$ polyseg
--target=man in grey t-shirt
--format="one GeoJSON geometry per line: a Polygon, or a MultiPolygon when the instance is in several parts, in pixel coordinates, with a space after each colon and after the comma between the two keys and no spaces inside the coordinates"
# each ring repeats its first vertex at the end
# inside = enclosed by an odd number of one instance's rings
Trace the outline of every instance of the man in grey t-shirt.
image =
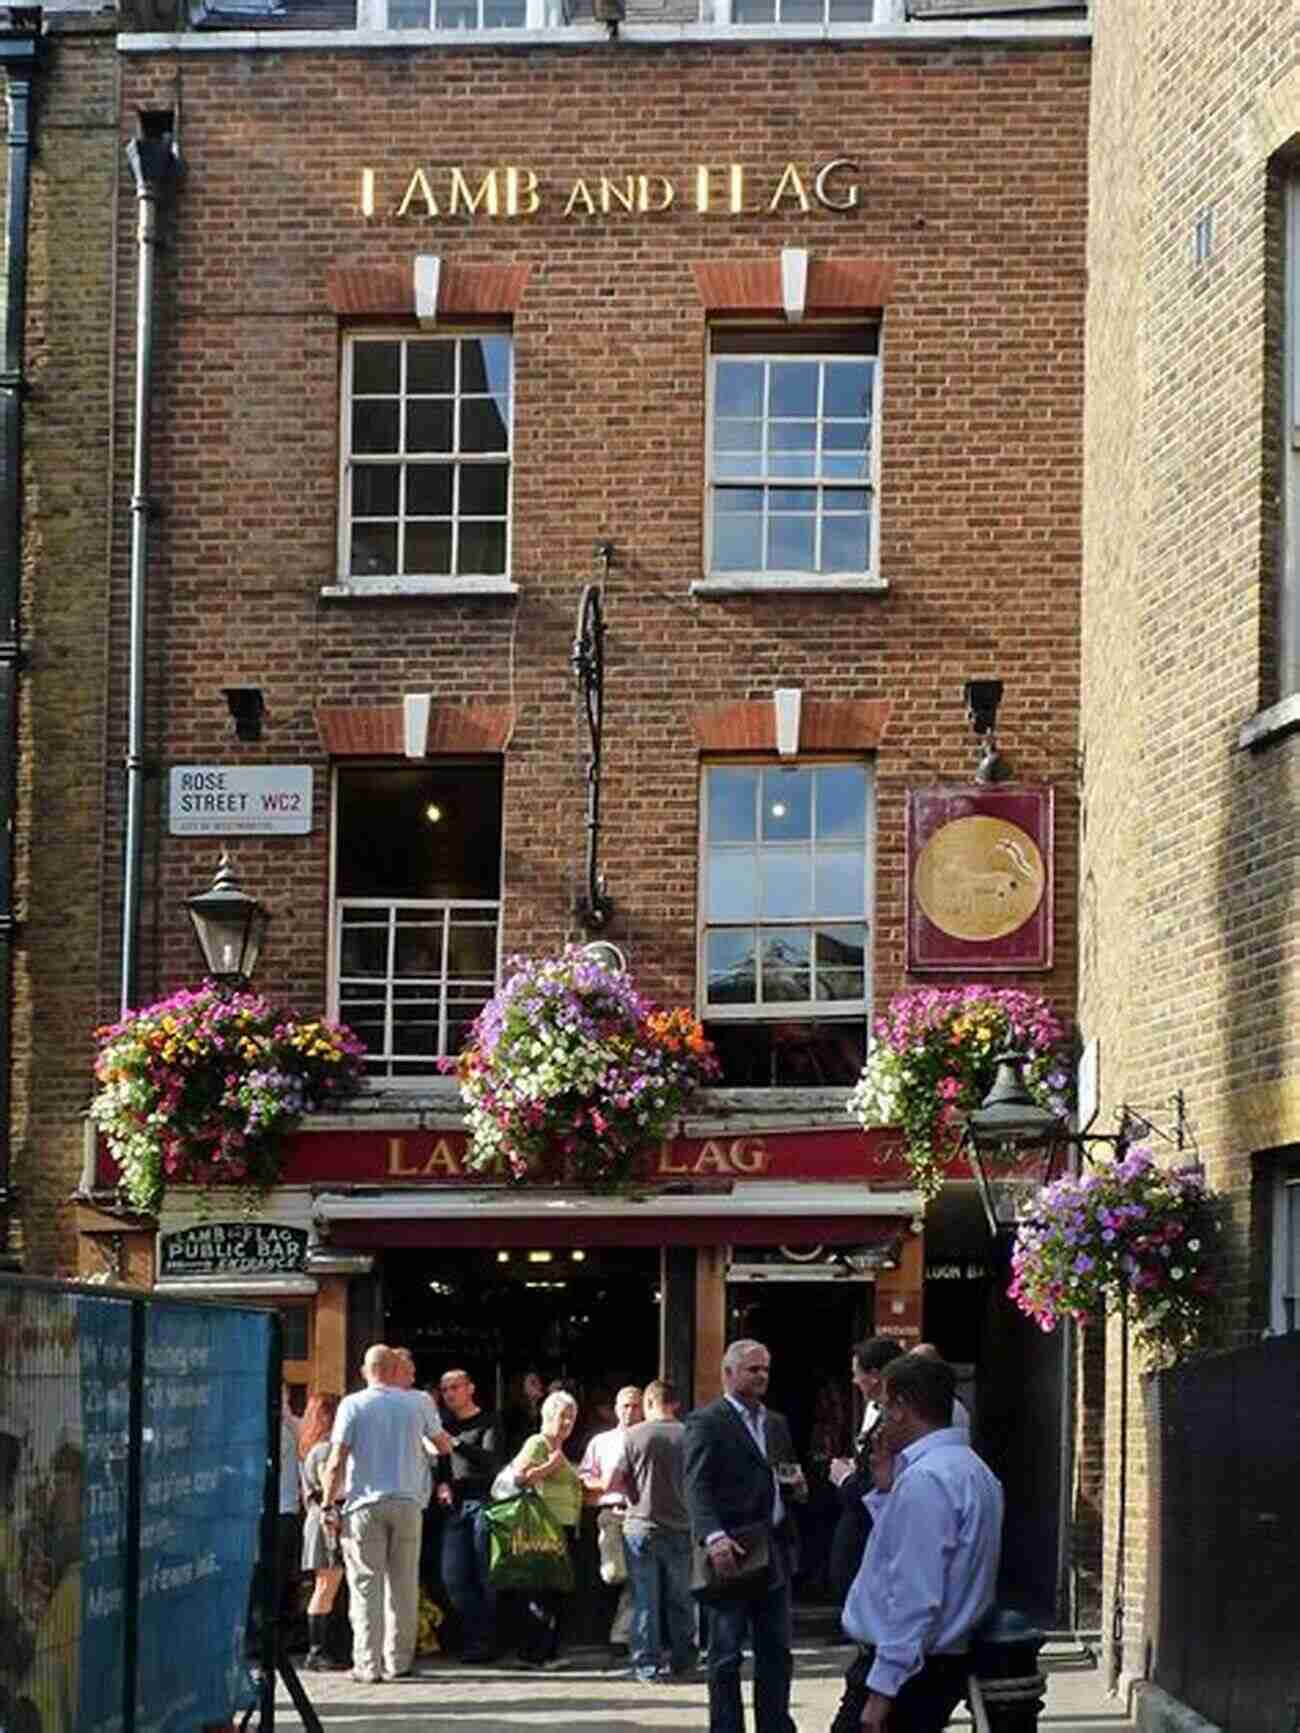
{"type": "Polygon", "coordinates": [[[629,1502],[624,1523],[624,1543],[633,1601],[631,1656],[633,1676],[648,1683],[664,1675],[660,1652],[661,1609],[669,1641],[669,1667],[673,1676],[682,1676],[693,1667],[695,1614],[690,1589],[691,1544],[684,1488],[684,1427],[677,1418],[679,1403],[673,1387],[666,1380],[655,1380],[644,1390],[644,1421],[627,1429],[610,1485],[622,1488],[629,1502]]]}
{"type": "Polygon", "coordinates": [[[336,1415],[329,1456],[321,1476],[324,1505],[330,1507],[343,1487],[341,1547],[348,1576],[354,1645],[354,1678],[366,1683],[378,1682],[381,1649],[384,1677],[397,1679],[412,1672],[418,1623],[419,1560],[423,1511],[427,1495],[429,1457],[449,1452],[451,1444],[432,1399],[425,1393],[399,1387],[400,1361],[394,1350],[381,1343],[368,1348],[362,1366],[367,1389],[343,1398],[336,1415]],[[385,1602],[392,1610],[391,1622],[384,1621],[385,1602]]]}

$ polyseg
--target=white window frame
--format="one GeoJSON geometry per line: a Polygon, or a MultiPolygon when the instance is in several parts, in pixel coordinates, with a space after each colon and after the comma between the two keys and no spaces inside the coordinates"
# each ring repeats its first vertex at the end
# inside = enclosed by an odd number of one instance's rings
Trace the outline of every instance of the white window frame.
{"type": "MultiPolygon", "coordinates": [[[[433,35],[453,38],[477,33],[480,29],[493,36],[504,30],[556,28],[564,23],[563,0],[525,0],[525,18],[521,24],[506,26],[487,26],[480,23],[471,30],[458,27],[440,27],[430,22],[422,28],[433,35]]],[[[404,36],[419,30],[419,26],[389,25],[389,0],[357,0],[357,26],[358,30],[398,31],[404,36]]],[[[429,17],[435,17],[436,0],[429,0],[429,17]]],[[[477,11],[480,21],[483,15],[483,0],[477,0],[477,11]]]]}
{"type": "MultiPolygon", "coordinates": [[[[487,996],[500,989],[503,969],[504,891],[495,899],[416,899],[409,897],[375,898],[342,898],[338,893],[339,823],[339,764],[335,764],[331,776],[326,991],[327,1015],[346,1022],[348,1007],[341,1004],[343,908],[410,909],[432,919],[441,917],[445,928],[458,911],[471,918],[478,912],[495,911],[497,928],[494,962],[494,982],[487,996]]],[[[385,1089],[427,1090],[442,1075],[433,1064],[426,1070],[414,1070],[395,1060],[392,1050],[391,989],[394,977],[390,971],[386,985],[390,988],[384,1051],[369,1050],[364,1074],[371,1082],[385,1089]]],[[[445,1044],[447,971],[445,948],[440,979],[442,993],[439,1023],[441,1045],[445,1044]]],[[[352,760],[346,768],[365,769],[367,764],[352,760]]],[[[453,1054],[421,1056],[432,1060],[453,1054]]],[[[383,764],[370,764],[371,769],[384,769],[383,764]]]]}
{"type": "MultiPolygon", "coordinates": [[[[876,819],[875,762],[848,753],[820,758],[784,759],[712,759],[702,765],[699,792],[699,848],[697,894],[696,1006],[699,1017],[717,1023],[753,1022],[762,1023],[870,1018],[873,993],[876,819]],[[865,785],[864,832],[864,908],[862,917],[819,917],[815,914],[779,920],[765,919],[758,913],[751,922],[710,921],[708,907],[708,781],[712,771],[723,769],[779,770],[784,769],[818,770],[846,765],[863,770],[865,785]],[[860,924],[865,928],[863,996],[861,1000],[785,1000],[766,1003],[759,998],[751,1005],[728,1003],[713,1005],[708,998],[707,938],[712,929],[806,927],[815,932],[818,926],[860,924]]],[[[761,980],[756,980],[756,992],[761,992],[761,980]]]]}
{"type": "Polygon", "coordinates": [[[1277,597],[1278,695],[1282,701],[1300,695],[1300,174],[1289,175],[1285,190],[1285,274],[1284,393],[1282,526],[1277,597]]]}
{"type": "MultiPolygon", "coordinates": [[[[513,331],[508,327],[472,329],[451,326],[425,333],[408,328],[361,330],[345,334],[341,371],[339,431],[340,450],[337,566],[340,586],[352,593],[390,593],[396,588],[417,593],[477,589],[499,590],[510,585],[513,529],[515,362],[513,331]],[[502,452],[430,454],[410,458],[402,453],[354,459],[351,448],[354,362],[357,344],[368,342],[398,342],[410,346],[487,338],[501,338],[510,345],[511,373],[506,447],[502,452]],[[480,463],[507,466],[505,528],[505,570],[500,573],[431,574],[351,573],[352,475],[357,463],[395,463],[404,472],[418,464],[441,465],[456,471],[480,463]]],[[[453,510],[452,520],[453,544],[462,518],[453,510]]],[[[398,510],[399,539],[406,519],[404,510],[398,510]]],[[[451,402],[460,403],[459,379],[451,402]]],[[[399,401],[406,400],[405,380],[399,401]]]]}
{"type": "MultiPolygon", "coordinates": [[[[705,463],[704,587],[774,589],[874,585],[879,569],[879,461],[883,360],[882,349],[883,331],[877,323],[859,323],[843,330],[844,348],[782,347],[780,331],[772,330],[770,346],[736,351],[725,347],[725,335],[735,327],[717,327],[709,347],[706,400],[705,463]],[[714,432],[717,371],[720,364],[741,360],[769,363],[791,361],[833,361],[838,356],[858,356],[872,361],[872,387],[867,474],[864,478],[831,479],[796,477],[785,480],[762,478],[748,481],[735,477],[718,478],[714,472],[714,432]],[[866,568],[822,570],[714,568],[714,511],[716,494],[722,487],[752,486],[767,492],[778,487],[812,489],[820,495],[853,489],[866,489],[869,513],[866,568]],[[714,337],[724,338],[722,346],[715,346],[714,337]],[[858,338],[863,347],[853,347],[858,338]]],[[[817,533],[820,538],[824,513],[820,496],[816,514],[817,533]]],[[[837,333],[828,327],[824,334],[831,340],[837,333]]],[[[765,427],[770,418],[765,411],[762,419],[765,427]]]]}
{"type": "Polygon", "coordinates": [[[1278,1165],[1274,1181],[1272,1220],[1273,1239],[1270,1292],[1270,1331],[1276,1335],[1300,1332],[1300,1162],[1283,1160],[1278,1165]]]}

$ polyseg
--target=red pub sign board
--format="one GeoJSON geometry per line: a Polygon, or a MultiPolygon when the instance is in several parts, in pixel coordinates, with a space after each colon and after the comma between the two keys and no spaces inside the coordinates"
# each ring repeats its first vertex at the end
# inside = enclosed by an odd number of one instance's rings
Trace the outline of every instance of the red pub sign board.
{"type": "MultiPolygon", "coordinates": [[[[886,1129],[866,1133],[848,1127],[760,1132],[721,1132],[705,1137],[679,1137],[661,1145],[646,1177],[651,1185],[726,1180],[814,1181],[858,1181],[884,1188],[907,1189],[911,1182],[898,1135],[886,1129]]],[[[503,1183],[497,1176],[467,1165],[467,1134],[456,1130],[360,1128],[356,1130],[312,1129],[308,1124],[286,1138],[281,1183],[288,1185],[455,1186],[503,1183]]],[[[117,1171],[101,1139],[96,1181],[106,1188],[117,1183],[117,1171]]],[[[954,1177],[961,1177],[961,1163],[954,1162],[954,1177]]]]}
{"type": "MultiPolygon", "coordinates": [[[[897,1136],[888,1132],[869,1133],[847,1128],[820,1129],[755,1133],[718,1133],[708,1137],[676,1138],[661,1145],[646,1177],[653,1183],[738,1179],[859,1181],[906,1189],[910,1178],[897,1136]]],[[[467,1166],[467,1135],[455,1130],[315,1131],[300,1129],[289,1141],[283,1179],[286,1184],[349,1183],[419,1185],[482,1184],[495,1176],[467,1166]]]]}

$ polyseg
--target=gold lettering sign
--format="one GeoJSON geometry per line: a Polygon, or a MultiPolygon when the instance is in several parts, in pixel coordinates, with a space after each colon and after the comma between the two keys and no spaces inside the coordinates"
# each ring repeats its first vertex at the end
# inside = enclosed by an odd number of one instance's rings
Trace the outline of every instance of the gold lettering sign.
{"type": "Polygon", "coordinates": [[[769,1165],[769,1153],[762,1137],[750,1136],[727,1140],[707,1139],[697,1153],[686,1152],[676,1153],[670,1144],[661,1144],[657,1172],[660,1177],[671,1175],[704,1177],[717,1176],[754,1175],[766,1173],[769,1165]]]}
{"type": "Polygon", "coordinates": [[[461,1157],[446,1138],[438,1138],[424,1161],[411,1160],[406,1139],[392,1135],[388,1140],[387,1176],[391,1178],[416,1178],[439,1177],[451,1179],[465,1178],[465,1169],[461,1157]]]}
{"type": "Polygon", "coordinates": [[[806,170],[790,160],[777,172],[756,170],[742,163],[694,165],[676,180],[664,174],[606,165],[600,172],[580,175],[565,187],[547,187],[537,169],[517,164],[475,169],[453,164],[437,170],[414,167],[391,204],[394,188],[383,189],[374,167],[361,167],[358,208],[364,220],[385,216],[401,221],[461,219],[522,220],[550,208],[566,218],[605,216],[615,220],[668,211],[676,203],[679,181],[685,190],[694,187],[690,207],[696,215],[810,214],[817,208],[838,213],[856,212],[861,202],[860,165],[843,155],[806,170]]]}
{"type": "Polygon", "coordinates": [[[490,170],[484,177],[476,194],[471,193],[460,168],[452,168],[451,175],[449,214],[454,215],[463,208],[468,215],[476,214],[480,204],[484,206],[485,214],[494,217],[499,214],[500,205],[496,170],[490,170]]]}

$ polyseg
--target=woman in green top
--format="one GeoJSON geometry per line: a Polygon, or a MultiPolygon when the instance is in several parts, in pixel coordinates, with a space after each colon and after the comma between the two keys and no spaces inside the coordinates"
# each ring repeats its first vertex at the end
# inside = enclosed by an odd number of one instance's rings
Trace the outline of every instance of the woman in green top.
{"type": "MultiPolygon", "coordinates": [[[[571,1555],[574,1551],[584,1492],[576,1471],[563,1452],[563,1444],[573,1430],[579,1412],[576,1399],[564,1391],[549,1393],[542,1405],[540,1419],[541,1431],[526,1440],[510,1466],[520,1488],[535,1487],[549,1512],[564,1527],[571,1555]]],[[[566,1598],[560,1591],[536,1591],[525,1596],[518,1657],[525,1666],[546,1666],[555,1660],[559,1647],[561,1618],[566,1598]]]]}

